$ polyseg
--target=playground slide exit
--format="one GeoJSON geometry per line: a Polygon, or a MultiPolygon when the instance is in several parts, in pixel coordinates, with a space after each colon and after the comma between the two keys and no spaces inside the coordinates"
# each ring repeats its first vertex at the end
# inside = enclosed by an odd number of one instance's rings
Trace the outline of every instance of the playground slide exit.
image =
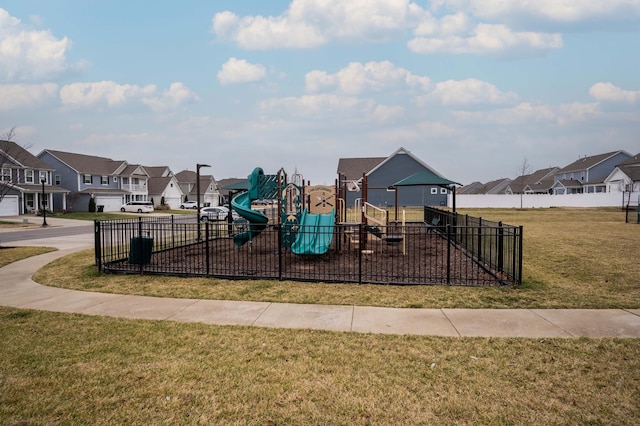
{"type": "Polygon", "coordinates": [[[302,214],[300,221],[300,227],[296,239],[291,247],[292,252],[297,255],[320,255],[327,252],[332,241],[333,235],[333,228],[335,221],[335,216],[333,211],[328,214],[309,214],[306,208],[302,214]]]}

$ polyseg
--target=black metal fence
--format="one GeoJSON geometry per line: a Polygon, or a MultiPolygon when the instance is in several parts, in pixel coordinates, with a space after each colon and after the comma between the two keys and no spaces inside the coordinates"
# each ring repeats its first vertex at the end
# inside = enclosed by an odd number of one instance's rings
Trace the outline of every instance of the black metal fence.
{"type": "Polygon", "coordinates": [[[522,280],[523,240],[523,227],[510,225],[475,217],[429,207],[425,207],[425,223],[431,223],[435,217],[440,225],[440,233],[446,228],[447,238],[471,256],[479,263],[485,265],[489,270],[498,271],[509,283],[521,284],[522,280]]]}
{"type": "Polygon", "coordinates": [[[313,230],[303,230],[297,244],[292,244],[291,229],[278,224],[270,225],[248,243],[236,247],[232,236],[247,229],[247,224],[220,222],[197,223],[195,215],[101,221],[95,221],[95,250],[96,264],[101,272],[201,276],[235,279],[259,279],[411,285],[453,285],[476,286],[517,285],[521,283],[522,255],[522,228],[488,222],[442,216],[442,223],[434,227],[419,223],[373,227],[357,224],[337,224],[333,226],[315,226],[313,230]],[[318,237],[327,243],[325,251],[317,252],[314,242],[318,237]]]}

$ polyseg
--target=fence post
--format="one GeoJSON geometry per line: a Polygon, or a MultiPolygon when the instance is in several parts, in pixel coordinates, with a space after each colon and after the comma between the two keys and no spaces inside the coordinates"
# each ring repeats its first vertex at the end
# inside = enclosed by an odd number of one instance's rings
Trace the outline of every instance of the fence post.
{"type": "Polygon", "coordinates": [[[210,233],[210,222],[206,220],[205,225],[205,249],[206,263],[205,261],[206,269],[206,276],[209,277],[210,273],[210,246],[209,242],[210,238],[209,231],[210,233]]]}
{"type": "Polygon", "coordinates": [[[175,225],[174,216],[172,213],[171,218],[171,247],[174,248],[175,246],[175,225]]]}
{"type": "Polygon", "coordinates": [[[517,228],[519,229],[518,260],[518,272],[515,278],[516,278],[516,283],[518,284],[522,284],[522,279],[523,257],[523,226],[521,225],[517,228]]]}
{"type": "Polygon", "coordinates": [[[498,260],[497,267],[500,272],[503,272],[504,258],[504,232],[503,223],[499,221],[498,226],[498,237],[497,246],[498,254],[497,252],[498,260]]]}
{"type": "Polygon", "coordinates": [[[138,246],[139,271],[142,276],[143,273],[143,259],[144,253],[142,241],[142,217],[138,216],[138,237],[140,240],[138,246]]]}
{"type": "Polygon", "coordinates": [[[277,229],[278,233],[278,238],[277,236],[278,244],[278,251],[277,249],[278,257],[278,278],[281,282],[283,275],[283,254],[282,229],[282,224],[277,224],[275,228],[277,229]]]}
{"type": "Polygon", "coordinates": [[[447,238],[447,278],[446,282],[448,286],[450,284],[451,264],[451,244],[452,228],[450,224],[446,224],[447,238]]]}
{"type": "Polygon", "coordinates": [[[101,247],[101,229],[99,220],[94,220],[94,247],[95,263],[98,269],[98,271],[102,272],[102,261],[101,256],[102,258],[101,247]]]}
{"type": "MultiPolygon", "coordinates": [[[[358,284],[362,284],[362,253],[363,249],[362,244],[362,240],[364,231],[364,227],[363,223],[359,223],[359,232],[358,253],[358,284]]],[[[364,235],[365,239],[368,236],[364,235]]]]}
{"type": "Polygon", "coordinates": [[[478,231],[477,252],[477,258],[480,260],[482,257],[482,239],[483,235],[482,228],[482,219],[480,216],[478,224],[478,231]]]}

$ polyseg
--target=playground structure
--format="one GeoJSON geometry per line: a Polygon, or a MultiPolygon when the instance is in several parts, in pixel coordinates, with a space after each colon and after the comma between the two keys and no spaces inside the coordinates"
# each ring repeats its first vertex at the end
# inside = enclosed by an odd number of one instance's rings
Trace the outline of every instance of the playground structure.
{"type": "Polygon", "coordinates": [[[299,176],[293,181],[301,181],[302,185],[287,181],[287,174],[281,169],[276,175],[266,175],[261,167],[256,167],[248,177],[249,189],[232,197],[231,206],[246,222],[246,227],[233,235],[234,243],[238,248],[250,242],[269,226],[269,217],[260,210],[252,208],[252,201],[265,199],[277,201],[277,220],[282,232],[282,246],[298,255],[323,255],[329,250],[335,233],[335,223],[346,226],[340,228],[350,247],[363,250],[365,254],[372,254],[372,245],[399,245],[403,254],[406,254],[404,211],[400,221],[389,222],[387,211],[367,202],[367,182],[364,176],[362,182],[362,198],[357,199],[353,211],[361,213],[352,220],[348,220],[344,192],[350,189],[336,181],[335,187],[304,185],[304,180],[299,176]]]}
{"type": "Polygon", "coordinates": [[[264,231],[269,224],[269,217],[260,210],[252,208],[252,201],[262,199],[275,200],[277,204],[277,220],[281,230],[283,248],[291,250],[296,255],[322,255],[328,251],[333,239],[335,219],[335,211],[334,207],[335,193],[331,187],[321,186],[311,186],[305,187],[293,182],[287,182],[287,175],[282,169],[275,175],[265,175],[261,167],[256,167],[248,177],[249,185],[248,190],[233,197],[231,203],[232,208],[247,222],[246,228],[233,236],[234,243],[238,248],[252,242],[254,238],[264,231]]]}
{"type": "Polygon", "coordinates": [[[388,211],[372,204],[367,201],[368,191],[368,184],[367,177],[363,174],[361,181],[361,186],[351,182],[344,181],[340,176],[336,182],[337,195],[339,202],[340,223],[351,225],[360,232],[351,232],[349,238],[349,244],[360,249],[366,254],[372,254],[372,248],[374,244],[382,249],[385,245],[392,246],[400,246],[402,254],[406,256],[406,223],[404,210],[398,213],[397,201],[395,208],[395,220],[390,222],[388,211]],[[362,191],[362,198],[355,198],[353,209],[346,208],[347,191],[362,191]]]}
{"type": "Polygon", "coordinates": [[[345,205],[347,185],[337,179],[335,186],[312,186],[304,182],[296,173],[290,182],[282,169],[275,175],[265,175],[261,168],[256,168],[248,177],[249,185],[231,197],[230,207],[243,218],[234,222],[230,213],[227,223],[194,221],[184,214],[167,218],[139,218],[135,220],[96,221],[96,263],[101,271],[106,272],[200,276],[239,279],[268,279],[322,282],[416,285],[434,284],[488,286],[521,283],[522,259],[522,228],[460,215],[450,211],[424,207],[421,215],[406,224],[404,211],[389,221],[390,212],[367,202],[366,179],[362,179],[363,197],[355,201],[351,213],[345,205]],[[275,201],[271,205],[259,206],[251,202],[264,199],[275,201]]]}

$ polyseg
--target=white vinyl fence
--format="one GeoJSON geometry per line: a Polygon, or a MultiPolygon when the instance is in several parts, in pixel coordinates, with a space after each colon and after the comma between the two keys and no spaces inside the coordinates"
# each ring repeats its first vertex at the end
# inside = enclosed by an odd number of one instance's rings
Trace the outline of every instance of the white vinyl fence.
{"type": "MultiPolygon", "coordinates": [[[[623,207],[627,202],[630,193],[614,192],[608,193],[576,194],[553,195],[537,194],[515,194],[511,195],[503,194],[456,194],[456,208],[539,208],[562,207],[623,207]]],[[[635,192],[631,194],[631,206],[638,206],[639,200],[640,192],[635,192]]],[[[453,207],[453,197],[450,193],[448,200],[448,206],[453,207]]]]}

